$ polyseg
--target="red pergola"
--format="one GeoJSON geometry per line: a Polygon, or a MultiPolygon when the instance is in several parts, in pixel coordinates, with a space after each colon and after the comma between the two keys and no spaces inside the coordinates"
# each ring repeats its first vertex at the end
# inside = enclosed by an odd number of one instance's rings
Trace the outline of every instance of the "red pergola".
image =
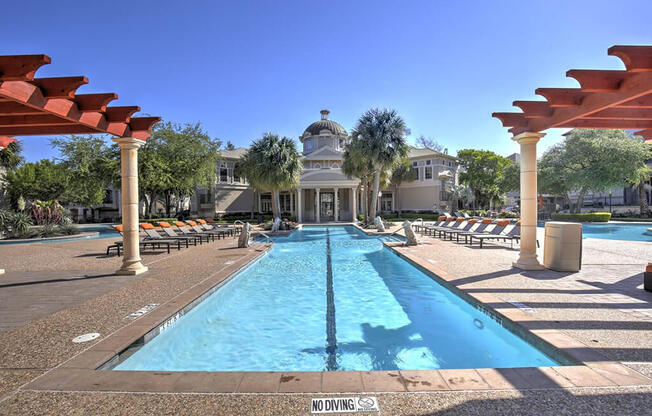
{"type": "Polygon", "coordinates": [[[491,115],[501,120],[504,127],[510,127],[509,131],[516,136],[524,131],[537,132],[552,128],[589,128],[630,129],[639,130],[636,134],[652,141],[652,46],[625,46],[617,45],[608,49],[608,54],[619,57],[625,65],[625,70],[599,70],[573,69],[566,72],[567,76],[575,79],[580,83],[580,88],[537,88],[535,93],[544,97],[547,101],[514,101],[513,105],[520,108],[523,112],[496,112],[491,115]]]}
{"type": "Polygon", "coordinates": [[[76,94],[76,90],[81,86],[88,83],[88,79],[83,76],[44,78],[35,78],[36,71],[42,66],[51,63],[51,58],[45,55],[19,55],[15,56],[0,56],[0,136],[17,136],[104,133],[120,137],[132,137],[143,140],[149,138],[149,129],[161,118],[157,117],[130,117],[141,109],[137,106],[108,106],[109,102],[118,98],[116,93],[76,94]]]}
{"type": "MultiPolygon", "coordinates": [[[[527,217],[530,228],[535,226],[537,205],[531,201],[536,195],[536,143],[543,134],[539,133],[550,128],[630,129],[652,144],[652,46],[630,46],[616,45],[608,49],[608,54],[619,58],[625,64],[625,70],[597,70],[575,69],[567,71],[566,75],[579,81],[580,88],[537,88],[535,93],[544,97],[546,101],[514,101],[513,105],[520,108],[523,112],[501,112],[493,113],[514,136],[521,145],[521,154],[528,154],[521,164],[521,195],[527,197],[527,203],[522,204],[522,218],[527,217]]],[[[537,266],[536,255],[533,250],[536,234],[531,228],[528,232],[528,248],[524,250],[525,243],[521,245],[521,257],[530,262],[533,268],[537,266]]],[[[649,262],[645,272],[645,289],[652,290],[652,262],[649,262]]],[[[527,240],[524,232],[523,243],[527,240]]]]}
{"type": "Polygon", "coordinates": [[[122,216],[124,252],[122,268],[116,272],[122,274],[137,274],[148,270],[141,262],[139,253],[138,218],[138,177],[137,150],[149,136],[153,124],[159,121],[160,117],[130,117],[141,109],[137,106],[108,106],[109,102],[118,98],[116,93],[75,94],[77,89],[89,81],[85,76],[46,78],[35,78],[36,71],[42,66],[51,62],[50,56],[42,55],[19,55],[15,56],[0,56],[0,150],[16,139],[9,136],[80,134],[92,134],[101,133],[113,135],[121,150],[122,216]]]}

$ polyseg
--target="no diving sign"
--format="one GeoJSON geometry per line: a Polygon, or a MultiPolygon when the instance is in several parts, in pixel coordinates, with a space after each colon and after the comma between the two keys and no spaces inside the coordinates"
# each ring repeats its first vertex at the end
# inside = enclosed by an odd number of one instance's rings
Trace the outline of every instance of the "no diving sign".
{"type": "Polygon", "coordinates": [[[313,398],[311,405],[311,413],[332,413],[355,412],[379,412],[377,397],[334,397],[332,398],[313,398]]]}

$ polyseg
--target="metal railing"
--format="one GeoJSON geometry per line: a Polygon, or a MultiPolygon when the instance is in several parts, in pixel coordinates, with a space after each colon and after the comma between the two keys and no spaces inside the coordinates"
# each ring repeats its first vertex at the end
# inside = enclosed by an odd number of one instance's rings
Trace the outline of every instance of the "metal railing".
{"type": "Polygon", "coordinates": [[[271,237],[265,233],[261,231],[257,233],[259,234],[257,235],[261,235],[265,237],[267,243],[271,243],[271,237]]]}

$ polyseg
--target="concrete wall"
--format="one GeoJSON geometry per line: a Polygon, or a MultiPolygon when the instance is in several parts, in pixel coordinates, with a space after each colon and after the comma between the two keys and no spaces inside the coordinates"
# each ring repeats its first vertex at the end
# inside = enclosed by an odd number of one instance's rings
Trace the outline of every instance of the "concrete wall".
{"type": "Polygon", "coordinates": [[[214,212],[222,213],[237,212],[251,212],[253,204],[254,191],[248,187],[247,189],[218,189],[215,196],[214,212]]]}
{"type": "MultiPolygon", "coordinates": [[[[439,203],[439,185],[430,185],[432,186],[407,187],[400,187],[399,194],[401,210],[432,210],[434,205],[436,210],[440,210],[439,203]]],[[[398,209],[397,201],[395,200],[394,208],[398,209]]]]}

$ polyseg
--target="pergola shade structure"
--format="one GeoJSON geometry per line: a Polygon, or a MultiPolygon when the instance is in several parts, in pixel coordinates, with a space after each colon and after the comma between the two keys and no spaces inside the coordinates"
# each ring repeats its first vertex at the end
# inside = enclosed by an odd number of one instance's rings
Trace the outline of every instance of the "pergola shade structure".
{"type": "MultiPolygon", "coordinates": [[[[523,230],[523,242],[521,246],[521,256],[515,266],[527,269],[536,269],[541,267],[536,258],[536,219],[537,215],[536,192],[536,142],[544,135],[541,131],[554,128],[630,129],[647,141],[652,143],[652,46],[630,46],[616,45],[608,49],[608,54],[619,58],[624,64],[625,70],[598,70],[576,69],[567,71],[566,75],[577,80],[581,88],[537,88],[535,93],[544,97],[546,101],[514,101],[513,105],[520,108],[521,112],[495,112],[492,116],[498,118],[521,145],[521,172],[522,224],[527,225],[523,230]]],[[[646,269],[646,273],[652,273],[652,261],[646,269]]]]}
{"type": "Polygon", "coordinates": [[[0,56],[0,144],[13,140],[10,136],[81,134],[107,134],[112,135],[121,148],[122,200],[124,247],[123,267],[117,272],[127,274],[135,274],[147,270],[142,264],[139,254],[138,237],[138,197],[137,150],[150,135],[151,127],[161,119],[157,117],[131,117],[141,109],[137,106],[109,106],[110,102],[119,97],[114,93],[76,94],[77,89],[89,81],[83,76],[35,78],[36,70],[52,61],[49,56],[43,55],[16,55],[14,56],[0,56]]]}

